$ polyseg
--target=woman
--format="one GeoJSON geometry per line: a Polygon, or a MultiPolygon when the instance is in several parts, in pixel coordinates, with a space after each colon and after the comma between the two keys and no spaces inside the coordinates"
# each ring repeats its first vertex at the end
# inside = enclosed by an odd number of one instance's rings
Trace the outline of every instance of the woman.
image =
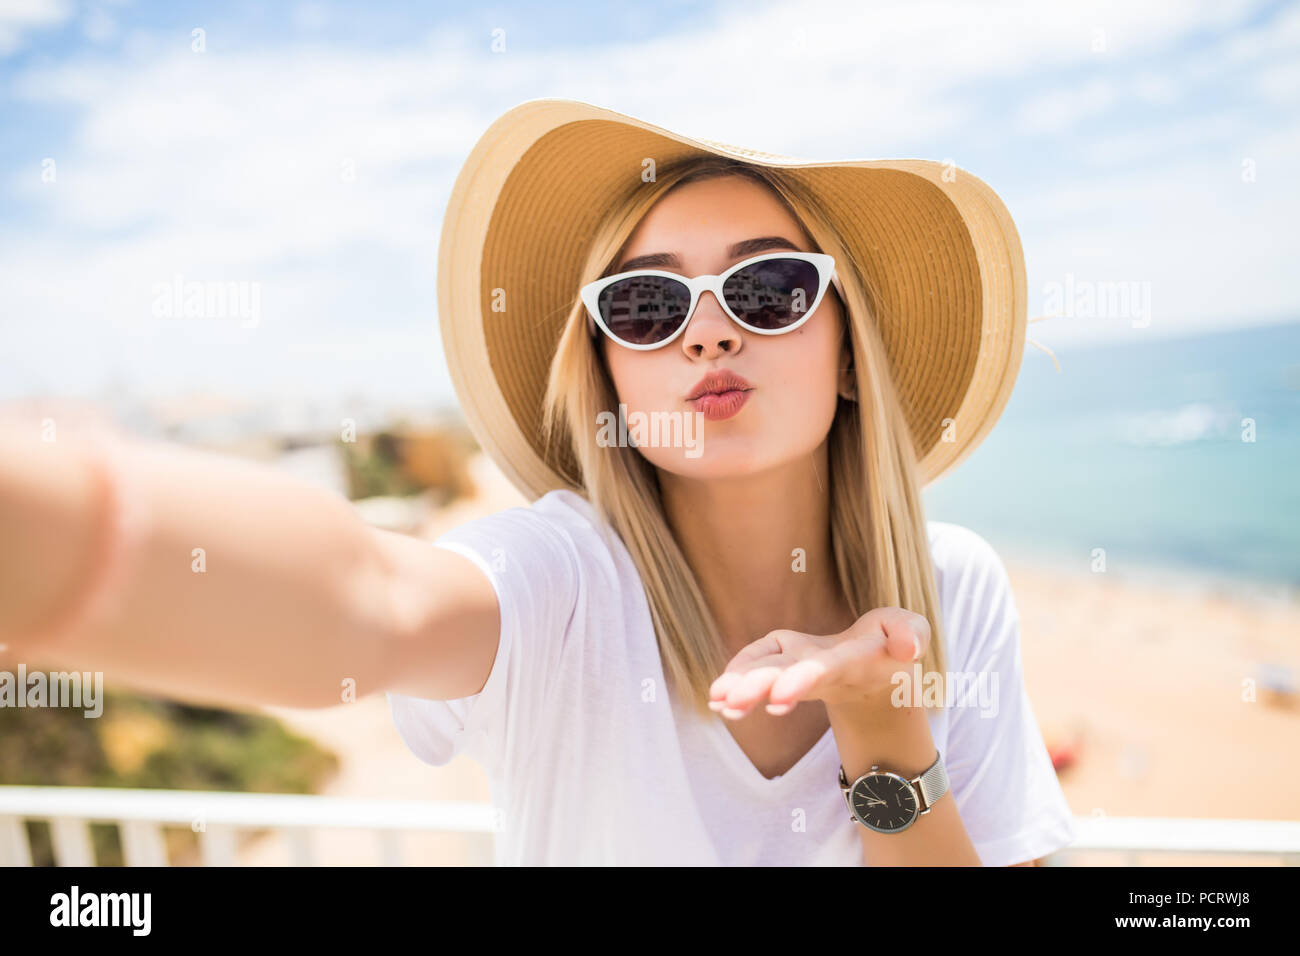
{"type": "MultiPolygon", "coordinates": [[[[328,706],[349,677],[361,692],[386,691],[400,735],[419,758],[436,766],[463,752],[484,764],[500,814],[498,863],[1027,865],[1073,840],[1073,824],[1022,687],[1016,608],[997,554],[972,530],[923,518],[919,487],[970,453],[1003,408],[1023,349],[1024,282],[1019,240],[997,197],[973,176],[950,188],[922,162],[804,164],[680,136],[620,114],[565,100],[534,100],[506,113],[485,135],[462,171],[446,215],[440,264],[440,319],[453,378],[480,443],[534,502],[464,524],[429,544],[364,527],[340,501],[252,465],[117,442],[101,457],[108,487],[148,505],[148,522],[114,538],[129,568],[87,590],[114,597],[22,649],[169,695],[224,702],[328,706]],[[186,562],[203,547],[203,576],[186,562]]],[[[6,633],[27,633],[74,583],[90,505],[76,454],[47,454],[44,464],[5,465],[3,529],[34,543],[23,560],[5,551],[6,633]]]]}

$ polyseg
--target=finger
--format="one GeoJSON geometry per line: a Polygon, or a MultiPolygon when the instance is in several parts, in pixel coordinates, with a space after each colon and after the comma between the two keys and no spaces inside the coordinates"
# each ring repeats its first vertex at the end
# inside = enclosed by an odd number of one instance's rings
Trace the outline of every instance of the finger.
{"type": "Polygon", "coordinates": [[[780,653],[759,656],[754,659],[737,663],[737,657],[728,663],[726,671],[717,677],[710,687],[710,697],[709,706],[715,710],[721,709],[728,694],[743,681],[744,677],[756,667],[766,666],[780,660],[785,660],[780,653]]]}
{"type": "Polygon", "coordinates": [[[743,672],[730,670],[717,677],[710,687],[710,697],[709,706],[715,710],[720,710],[725,703],[725,699],[729,691],[743,678],[743,672]]]}
{"type": "Polygon", "coordinates": [[[919,660],[927,654],[932,638],[930,623],[924,615],[909,611],[905,611],[900,615],[897,624],[891,622],[888,628],[891,640],[890,649],[891,655],[900,660],[909,661],[919,660]],[[907,646],[908,642],[912,645],[909,652],[907,646]],[[910,638],[906,635],[910,630],[910,638]]]}
{"type": "Polygon", "coordinates": [[[746,715],[752,707],[767,696],[772,684],[781,674],[784,668],[775,664],[756,666],[745,673],[726,695],[725,706],[721,711],[724,717],[737,718],[746,715]]]}
{"type": "Polygon", "coordinates": [[[716,711],[721,709],[723,699],[736,684],[740,677],[760,661],[780,655],[782,651],[782,637],[792,636],[795,632],[776,630],[742,648],[725,666],[724,673],[718,676],[710,687],[710,697],[709,706],[716,711]]]}
{"type": "Polygon", "coordinates": [[[814,655],[798,661],[785,668],[771,687],[768,694],[769,699],[768,712],[778,715],[787,713],[798,703],[809,695],[823,681],[828,670],[827,663],[814,655]]]}

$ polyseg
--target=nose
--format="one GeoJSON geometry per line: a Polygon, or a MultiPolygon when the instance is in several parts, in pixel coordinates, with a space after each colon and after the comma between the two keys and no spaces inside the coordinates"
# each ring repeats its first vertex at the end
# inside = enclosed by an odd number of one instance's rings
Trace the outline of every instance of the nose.
{"type": "Polygon", "coordinates": [[[712,358],[719,354],[733,354],[739,352],[742,346],[741,330],[723,309],[715,294],[705,290],[701,295],[681,340],[682,349],[689,358],[712,358]]]}

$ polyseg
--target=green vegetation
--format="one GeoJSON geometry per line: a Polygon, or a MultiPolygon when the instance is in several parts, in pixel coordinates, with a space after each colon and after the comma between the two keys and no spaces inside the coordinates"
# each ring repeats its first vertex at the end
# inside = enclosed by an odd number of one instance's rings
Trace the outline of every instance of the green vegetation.
{"type": "Polygon", "coordinates": [[[379,496],[404,496],[417,493],[423,489],[416,481],[403,474],[397,457],[395,444],[382,435],[367,447],[358,448],[354,443],[338,441],[348,470],[349,496],[353,500],[379,496]]]}
{"type": "Polygon", "coordinates": [[[401,423],[388,430],[360,436],[357,441],[336,441],[347,471],[349,497],[354,500],[380,496],[404,497],[427,492],[438,507],[475,492],[467,467],[470,458],[479,448],[468,430],[444,427],[430,428],[411,427],[401,423]]]}

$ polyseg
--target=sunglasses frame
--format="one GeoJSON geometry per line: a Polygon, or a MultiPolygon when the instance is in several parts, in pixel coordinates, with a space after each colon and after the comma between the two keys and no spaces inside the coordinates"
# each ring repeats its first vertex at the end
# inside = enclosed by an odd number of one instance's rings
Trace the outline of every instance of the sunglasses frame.
{"type": "Polygon", "coordinates": [[[789,251],[762,254],[740,261],[718,275],[704,275],[688,278],[677,273],[655,270],[633,270],[600,278],[581,287],[581,298],[586,308],[589,333],[594,335],[598,326],[608,338],[624,348],[645,351],[664,347],[682,335],[695,313],[703,292],[711,291],[726,314],[740,327],[755,334],[772,336],[791,332],[803,325],[817,310],[829,287],[833,284],[842,298],[843,290],[835,269],[834,259],[830,254],[789,251]],[[814,264],[818,272],[819,286],[817,294],[803,316],[788,326],[778,329],[762,329],[749,325],[732,311],[726,302],[723,286],[733,274],[756,263],[773,259],[796,259],[814,264]],[[645,345],[629,343],[614,335],[606,324],[599,311],[599,295],[607,286],[625,279],[640,276],[666,277],[687,286],[691,296],[685,319],[671,335],[660,341],[645,345]]]}

